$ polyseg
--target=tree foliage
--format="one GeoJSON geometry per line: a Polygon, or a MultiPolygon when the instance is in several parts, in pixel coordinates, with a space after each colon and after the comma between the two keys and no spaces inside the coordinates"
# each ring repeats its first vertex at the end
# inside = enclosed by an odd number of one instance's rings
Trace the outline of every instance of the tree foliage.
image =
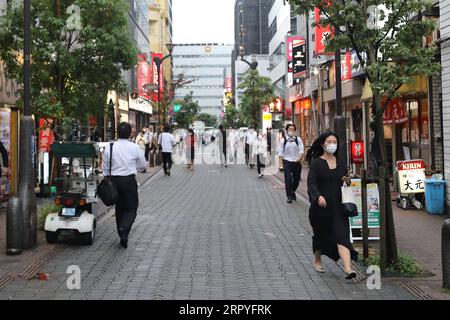
{"type": "Polygon", "coordinates": [[[333,52],[340,49],[355,50],[374,93],[389,97],[396,96],[401,85],[412,81],[414,77],[419,75],[430,76],[439,73],[440,65],[435,61],[437,48],[433,46],[424,46],[424,39],[431,34],[436,27],[434,20],[423,18],[423,13],[433,5],[434,1],[424,0],[348,0],[336,1],[314,0],[289,0],[299,14],[305,14],[317,7],[323,12],[323,16],[318,23],[313,25],[331,26],[335,32],[334,36],[327,39],[326,52],[333,52]],[[368,23],[372,18],[379,22],[379,28],[373,27],[368,23]],[[379,6],[379,11],[373,11],[374,6],[379,6]],[[369,59],[363,59],[365,55],[369,59]]]}
{"type": "Polygon", "coordinates": [[[200,113],[196,118],[196,120],[201,121],[203,121],[207,127],[215,127],[217,123],[217,118],[216,116],[205,113],[200,113]]]}
{"type": "Polygon", "coordinates": [[[236,108],[233,104],[229,104],[225,106],[225,114],[222,123],[223,124],[225,128],[237,128],[245,126],[240,110],[236,108]]]}
{"type": "MultiPolygon", "coordinates": [[[[124,93],[125,87],[121,79],[122,70],[130,69],[136,62],[137,50],[129,32],[127,19],[128,5],[124,0],[32,0],[31,57],[31,102],[33,113],[38,116],[48,116],[58,120],[70,119],[85,120],[89,114],[94,115],[102,115],[106,107],[106,97],[109,89],[124,93]],[[80,8],[79,15],[72,9],[74,5],[80,8]]],[[[5,13],[0,19],[0,58],[6,63],[6,75],[21,84],[23,76],[20,54],[23,49],[23,5],[9,5],[5,13]]]]}
{"type": "Polygon", "coordinates": [[[242,101],[239,105],[243,121],[248,125],[260,127],[261,121],[261,111],[262,105],[269,103],[274,98],[273,89],[270,78],[261,76],[257,70],[251,70],[244,79],[242,83],[237,87],[240,89],[244,89],[244,93],[242,97],[242,101]]]}
{"type": "Polygon", "coordinates": [[[198,102],[193,100],[193,93],[192,91],[185,96],[183,100],[178,101],[174,102],[181,104],[181,110],[175,114],[175,120],[180,128],[188,128],[192,124],[196,117],[199,112],[199,107],[198,102]]]}

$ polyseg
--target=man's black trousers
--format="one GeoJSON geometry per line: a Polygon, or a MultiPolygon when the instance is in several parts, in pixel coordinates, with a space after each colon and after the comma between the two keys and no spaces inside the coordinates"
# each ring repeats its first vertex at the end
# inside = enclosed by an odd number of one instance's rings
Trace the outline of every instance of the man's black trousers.
{"type": "Polygon", "coordinates": [[[118,233],[121,240],[128,240],[128,236],[131,230],[131,228],[135,220],[139,203],[138,196],[138,188],[136,180],[134,174],[129,176],[112,176],[112,181],[116,187],[118,192],[118,199],[115,208],[116,221],[118,233]]]}
{"type": "Polygon", "coordinates": [[[295,197],[295,193],[299,185],[301,174],[301,170],[302,168],[300,163],[296,162],[292,162],[284,160],[284,172],[285,180],[286,192],[287,198],[291,198],[291,199],[295,197]]]}
{"type": "Polygon", "coordinates": [[[163,169],[166,174],[168,170],[171,170],[172,164],[172,153],[168,152],[162,152],[163,168],[163,169]]]}

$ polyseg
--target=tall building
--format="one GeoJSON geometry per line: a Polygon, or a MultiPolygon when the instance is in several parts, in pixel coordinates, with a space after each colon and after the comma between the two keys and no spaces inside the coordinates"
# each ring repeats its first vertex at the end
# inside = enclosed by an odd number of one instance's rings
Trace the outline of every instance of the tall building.
{"type": "Polygon", "coordinates": [[[207,113],[219,117],[223,109],[223,97],[225,86],[224,68],[231,66],[231,54],[233,49],[233,45],[219,44],[204,44],[178,44],[174,45],[173,56],[173,77],[176,79],[181,76],[186,80],[193,80],[193,82],[189,83],[182,87],[176,89],[175,96],[175,100],[181,100],[192,91],[193,93],[193,100],[198,102],[201,109],[200,113],[207,113]]]}
{"type": "Polygon", "coordinates": [[[235,5],[235,46],[234,50],[238,55],[241,45],[244,49],[243,55],[258,54],[268,54],[268,14],[270,9],[270,5],[273,0],[236,0],[235,5]]]}
{"type": "MultiPolygon", "coordinates": [[[[237,79],[236,68],[241,68],[236,65],[236,61],[240,59],[241,56],[256,55],[261,55],[268,54],[269,35],[268,30],[268,14],[273,0],[235,0],[235,7],[234,19],[235,23],[235,43],[232,55],[232,69],[233,79],[237,79]]],[[[236,89],[240,83],[233,82],[233,96],[236,96],[236,89]]],[[[235,104],[238,103],[236,99],[235,104]]]]}
{"type": "MultiPolygon", "coordinates": [[[[164,57],[169,53],[172,40],[172,0],[152,0],[149,7],[150,12],[149,16],[150,24],[150,52],[162,53],[164,57]]],[[[170,82],[172,78],[172,63],[170,59],[166,59],[163,63],[162,71],[164,74],[164,78],[166,82],[170,82]]]]}

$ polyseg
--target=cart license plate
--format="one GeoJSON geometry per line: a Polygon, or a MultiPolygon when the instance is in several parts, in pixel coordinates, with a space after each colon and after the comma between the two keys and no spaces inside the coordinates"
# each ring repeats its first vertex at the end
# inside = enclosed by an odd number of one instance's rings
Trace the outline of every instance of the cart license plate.
{"type": "Polygon", "coordinates": [[[62,211],[62,215],[64,216],[68,216],[70,217],[75,216],[76,212],[76,208],[63,208],[62,211]]]}

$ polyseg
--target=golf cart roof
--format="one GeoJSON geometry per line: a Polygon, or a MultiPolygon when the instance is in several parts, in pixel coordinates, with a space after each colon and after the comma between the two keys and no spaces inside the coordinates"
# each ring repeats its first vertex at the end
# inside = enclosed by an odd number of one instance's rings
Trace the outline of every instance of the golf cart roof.
{"type": "Polygon", "coordinates": [[[51,149],[52,153],[56,156],[71,158],[93,158],[97,156],[96,149],[92,143],[85,143],[63,142],[56,142],[51,145],[51,149]]]}

